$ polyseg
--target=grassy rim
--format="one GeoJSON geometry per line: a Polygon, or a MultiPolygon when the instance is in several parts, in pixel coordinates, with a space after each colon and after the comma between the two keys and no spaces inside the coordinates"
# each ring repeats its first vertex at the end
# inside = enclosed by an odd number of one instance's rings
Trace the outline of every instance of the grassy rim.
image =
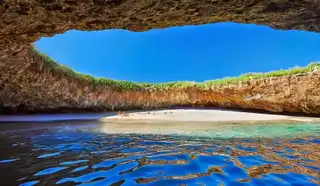
{"type": "Polygon", "coordinates": [[[180,81],[163,83],[139,83],[128,81],[114,80],[106,78],[102,78],[94,77],[90,75],[76,72],[70,68],[63,65],[59,64],[52,59],[48,56],[42,53],[37,49],[33,45],[33,52],[43,58],[46,66],[49,71],[60,72],[64,72],[67,76],[83,80],[91,81],[93,87],[102,86],[107,86],[117,90],[139,90],[143,89],[160,90],[165,90],[173,88],[185,89],[186,88],[196,87],[202,89],[209,89],[215,86],[219,86],[226,85],[235,84],[252,80],[274,77],[277,77],[309,72],[316,69],[320,69],[320,62],[313,62],[305,67],[294,67],[289,69],[283,70],[284,69],[263,73],[246,73],[241,75],[237,77],[229,77],[201,82],[180,81]]]}

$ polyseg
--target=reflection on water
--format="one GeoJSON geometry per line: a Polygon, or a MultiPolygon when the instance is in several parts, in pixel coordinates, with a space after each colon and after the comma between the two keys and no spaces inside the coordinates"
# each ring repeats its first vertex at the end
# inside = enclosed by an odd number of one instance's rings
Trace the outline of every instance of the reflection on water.
{"type": "MultiPolygon", "coordinates": [[[[69,123],[43,124],[39,123],[31,125],[26,124],[20,125],[11,124],[7,126],[0,124],[0,165],[1,185],[96,185],[213,185],[294,185],[315,186],[319,184],[320,158],[320,151],[319,124],[294,125],[290,124],[269,124],[269,128],[264,125],[243,125],[244,131],[239,130],[241,125],[229,125],[225,128],[214,126],[206,126],[206,130],[201,130],[174,134],[146,134],[141,128],[143,134],[117,133],[124,125],[89,123],[74,124],[69,123]],[[258,137],[258,134],[271,133],[278,128],[284,136],[279,135],[258,137]],[[239,135],[245,132],[256,135],[239,135]]],[[[200,129],[205,125],[195,124],[200,129]]]]}

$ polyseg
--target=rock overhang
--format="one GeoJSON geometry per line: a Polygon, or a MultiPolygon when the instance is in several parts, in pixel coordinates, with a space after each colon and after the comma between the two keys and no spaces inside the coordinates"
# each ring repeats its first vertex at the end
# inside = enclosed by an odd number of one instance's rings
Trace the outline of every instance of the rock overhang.
{"type": "Polygon", "coordinates": [[[135,31],[144,31],[156,28],[162,28],[174,26],[191,25],[219,22],[251,23],[268,26],[277,29],[295,29],[316,32],[320,32],[320,1],[316,0],[196,0],[118,0],[2,0],[0,3],[0,46],[14,44],[29,44],[39,39],[44,36],[52,36],[55,34],[64,32],[71,29],[82,30],[99,30],[117,28],[135,31]]]}

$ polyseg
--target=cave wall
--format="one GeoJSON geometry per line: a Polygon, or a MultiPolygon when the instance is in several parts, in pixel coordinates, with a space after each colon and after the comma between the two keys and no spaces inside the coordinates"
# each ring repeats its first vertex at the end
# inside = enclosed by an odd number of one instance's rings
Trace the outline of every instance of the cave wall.
{"type": "Polygon", "coordinates": [[[17,54],[14,61],[1,67],[5,70],[6,76],[1,76],[1,80],[5,85],[0,92],[0,103],[3,113],[39,112],[76,111],[80,110],[89,111],[118,110],[160,108],[180,105],[199,106],[211,106],[223,108],[264,110],[274,112],[302,113],[309,114],[320,114],[320,70],[315,70],[311,72],[287,76],[269,78],[254,80],[221,86],[214,86],[207,90],[202,90],[196,87],[179,89],[175,88],[164,90],[135,89],[131,90],[115,90],[107,86],[93,86],[89,80],[71,77],[66,72],[60,71],[57,72],[49,70],[43,57],[37,54],[29,45],[24,45],[17,54]]]}
{"type": "Polygon", "coordinates": [[[109,87],[92,88],[89,82],[67,77],[62,73],[58,74],[53,74],[46,70],[42,60],[30,50],[31,44],[42,37],[52,36],[71,29],[84,30],[96,30],[120,28],[135,31],[144,31],[156,28],[163,28],[173,26],[192,25],[228,21],[265,25],[277,29],[296,29],[316,32],[320,32],[320,2],[316,0],[200,0],[196,1],[186,0],[84,0],[0,0],[0,113],[33,112],[66,108],[71,110],[82,109],[100,110],[106,109],[121,109],[163,107],[174,105],[208,105],[229,108],[246,108],[261,109],[276,112],[289,111],[287,112],[319,113],[319,72],[312,72],[292,77],[283,77],[259,80],[243,84],[220,87],[207,91],[195,89],[176,90],[152,92],[147,90],[120,92],[109,87]]]}

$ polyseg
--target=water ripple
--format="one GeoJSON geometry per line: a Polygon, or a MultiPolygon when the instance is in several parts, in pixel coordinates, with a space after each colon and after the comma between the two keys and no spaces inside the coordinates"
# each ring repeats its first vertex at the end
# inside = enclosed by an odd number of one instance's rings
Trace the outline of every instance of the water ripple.
{"type": "MultiPolygon", "coordinates": [[[[6,148],[6,154],[2,153],[0,159],[0,173],[5,179],[3,184],[7,186],[12,185],[22,185],[26,186],[35,185],[106,185],[202,185],[224,185],[228,186],[247,185],[295,185],[314,186],[319,184],[320,158],[319,137],[305,135],[298,138],[231,138],[227,139],[180,136],[174,135],[149,135],[121,134],[105,134],[90,130],[75,130],[75,127],[59,127],[58,130],[38,129],[16,131],[12,133],[2,133],[0,144],[1,152],[6,148]]],[[[261,129],[266,130],[263,126],[261,129]]]]}

